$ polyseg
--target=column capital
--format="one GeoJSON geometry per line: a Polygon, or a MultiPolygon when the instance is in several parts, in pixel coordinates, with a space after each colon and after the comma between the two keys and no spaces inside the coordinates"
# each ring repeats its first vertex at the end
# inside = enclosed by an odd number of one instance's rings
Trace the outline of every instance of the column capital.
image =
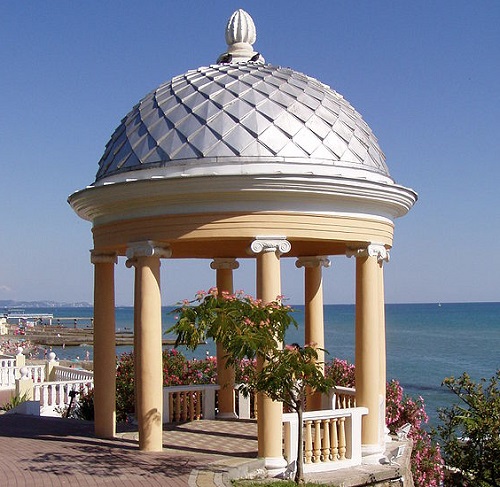
{"type": "Polygon", "coordinates": [[[91,259],[91,263],[94,264],[109,263],[116,264],[117,262],[117,253],[115,252],[103,252],[93,249],[91,250],[90,251],[91,259]]]}
{"type": "Polygon", "coordinates": [[[214,258],[212,262],[210,264],[210,268],[214,270],[223,269],[227,269],[234,270],[239,268],[239,262],[234,258],[214,258]]]}
{"type": "Polygon", "coordinates": [[[327,268],[331,266],[331,262],[327,256],[301,256],[296,260],[295,264],[297,268],[303,267],[306,268],[323,267],[327,268]]]}
{"type": "Polygon", "coordinates": [[[126,255],[128,259],[132,259],[140,257],[150,257],[167,258],[171,257],[172,253],[169,245],[162,244],[158,242],[148,240],[146,241],[141,241],[129,243],[126,251],[126,255]]]}
{"type": "Polygon", "coordinates": [[[249,254],[257,254],[265,252],[277,252],[279,255],[287,253],[291,250],[291,245],[285,236],[256,236],[250,245],[248,251],[249,254]]]}
{"type": "Polygon", "coordinates": [[[348,247],[346,254],[347,257],[376,257],[379,264],[382,264],[385,260],[385,262],[389,262],[390,258],[389,250],[382,244],[372,243],[365,248],[349,249],[348,247]]]}

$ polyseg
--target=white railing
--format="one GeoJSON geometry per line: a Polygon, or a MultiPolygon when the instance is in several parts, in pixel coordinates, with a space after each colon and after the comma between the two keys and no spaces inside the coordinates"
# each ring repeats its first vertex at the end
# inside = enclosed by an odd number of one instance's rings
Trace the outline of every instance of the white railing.
{"type": "MultiPolygon", "coordinates": [[[[345,409],[304,412],[303,420],[304,473],[335,470],[361,464],[361,420],[363,415],[368,414],[368,409],[363,407],[345,409]]],[[[298,417],[296,413],[287,413],[283,415],[284,437],[284,455],[288,463],[287,471],[291,474],[295,471],[298,447],[298,417]]]]}
{"type": "Polygon", "coordinates": [[[356,392],[355,388],[351,388],[339,386],[334,386],[329,392],[327,396],[327,409],[343,409],[352,408],[356,407],[356,392]]]}
{"type": "Polygon", "coordinates": [[[21,377],[21,369],[26,367],[27,371],[27,376],[25,377],[32,379],[34,383],[43,382],[45,379],[45,366],[41,365],[27,365],[22,367],[4,367],[0,368],[0,389],[10,389],[15,387],[15,381],[21,377]]]}
{"type": "Polygon", "coordinates": [[[163,423],[191,421],[201,419],[214,419],[216,414],[215,405],[216,390],[219,390],[219,386],[215,384],[203,384],[199,385],[191,385],[171,386],[163,388],[163,423]]]}
{"type": "Polygon", "coordinates": [[[16,359],[17,358],[8,356],[2,355],[4,356],[0,356],[0,366],[1,368],[10,367],[14,367],[16,364],[16,359]]]}
{"type": "Polygon", "coordinates": [[[54,381],[59,381],[63,382],[72,381],[77,381],[81,380],[92,381],[94,376],[93,371],[91,371],[69,367],[65,367],[57,365],[54,366],[52,371],[51,378],[54,381]]]}
{"type": "MultiPolygon", "coordinates": [[[[40,405],[41,409],[50,410],[54,411],[57,408],[63,408],[69,404],[70,400],[70,391],[77,391],[82,394],[86,394],[89,390],[93,389],[93,382],[89,382],[88,380],[72,380],[74,381],[58,382],[45,382],[38,384],[34,384],[33,391],[33,400],[40,401],[40,405]]],[[[77,401],[79,397],[75,397],[75,401],[77,401]]]]}

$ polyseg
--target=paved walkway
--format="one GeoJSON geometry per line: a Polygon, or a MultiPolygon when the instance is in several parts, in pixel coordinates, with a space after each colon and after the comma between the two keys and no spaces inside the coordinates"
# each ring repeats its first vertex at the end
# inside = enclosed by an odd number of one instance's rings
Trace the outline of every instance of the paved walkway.
{"type": "Polygon", "coordinates": [[[121,431],[114,440],[96,439],[93,433],[93,423],[66,419],[4,414],[0,416],[0,485],[7,487],[41,487],[66,486],[77,487],[100,486],[111,487],[160,486],[221,487],[230,485],[229,479],[236,471],[255,470],[261,467],[261,462],[255,459],[257,453],[256,423],[252,421],[199,421],[178,425],[166,425],[163,437],[164,452],[158,453],[145,453],[138,450],[137,431],[121,431]]]}

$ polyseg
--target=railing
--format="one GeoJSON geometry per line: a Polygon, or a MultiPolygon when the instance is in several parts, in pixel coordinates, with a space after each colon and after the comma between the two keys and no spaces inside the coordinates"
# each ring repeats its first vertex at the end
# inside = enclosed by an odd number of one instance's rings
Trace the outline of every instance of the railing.
{"type": "Polygon", "coordinates": [[[78,381],[80,380],[93,381],[94,373],[91,371],[56,365],[54,366],[52,371],[51,378],[54,381],[78,381]]]}
{"type": "Polygon", "coordinates": [[[4,367],[0,368],[0,389],[10,389],[15,387],[15,381],[21,377],[21,368],[27,368],[27,373],[26,377],[32,379],[34,383],[44,382],[45,378],[45,366],[41,365],[25,365],[27,366],[19,367],[14,366],[8,367],[4,367]]]}
{"type": "MultiPolygon", "coordinates": [[[[38,384],[34,384],[33,391],[33,400],[40,401],[40,407],[46,409],[50,407],[53,411],[56,408],[64,408],[70,401],[70,397],[69,393],[74,390],[84,394],[88,393],[89,390],[93,389],[93,383],[86,380],[72,380],[74,381],[58,382],[45,382],[38,384]]],[[[78,400],[77,396],[74,400],[78,400]]]]}
{"type": "Polygon", "coordinates": [[[256,419],[258,414],[257,407],[257,393],[251,393],[246,396],[239,390],[239,385],[235,385],[236,403],[236,413],[239,419],[256,419]]]}
{"type": "Polygon", "coordinates": [[[220,386],[213,384],[202,384],[200,385],[189,385],[164,387],[163,392],[163,423],[182,422],[203,419],[214,419],[216,412],[215,406],[216,402],[216,392],[220,386]]]}
{"type": "Polygon", "coordinates": [[[335,409],[343,409],[352,408],[356,407],[355,389],[346,387],[338,386],[334,386],[330,391],[328,395],[328,408],[335,409]]]}
{"type": "Polygon", "coordinates": [[[10,367],[14,367],[16,364],[16,359],[17,358],[8,356],[2,355],[4,356],[0,356],[0,366],[1,368],[10,367]]]}
{"type": "MultiPolygon", "coordinates": [[[[349,467],[361,464],[361,419],[363,415],[368,414],[368,409],[363,407],[345,409],[304,412],[303,420],[304,472],[311,472],[326,471],[349,467]]],[[[287,413],[283,415],[284,437],[284,456],[287,460],[289,473],[295,471],[298,445],[298,417],[296,413],[287,413]]]]}

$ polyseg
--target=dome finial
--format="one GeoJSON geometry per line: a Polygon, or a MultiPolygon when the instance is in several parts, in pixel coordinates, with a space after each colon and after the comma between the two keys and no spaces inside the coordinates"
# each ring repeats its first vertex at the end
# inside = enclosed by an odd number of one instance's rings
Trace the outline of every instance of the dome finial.
{"type": "Polygon", "coordinates": [[[261,54],[253,50],[252,46],[255,42],[256,38],[256,29],[253,20],[249,14],[242,9],[237,9],[229,19],[226,27],[225,38],[229,49],[218,57],[217,63],[222,64],[231,63],[250,62],[264,63],[265,61],[261,54]]]}

